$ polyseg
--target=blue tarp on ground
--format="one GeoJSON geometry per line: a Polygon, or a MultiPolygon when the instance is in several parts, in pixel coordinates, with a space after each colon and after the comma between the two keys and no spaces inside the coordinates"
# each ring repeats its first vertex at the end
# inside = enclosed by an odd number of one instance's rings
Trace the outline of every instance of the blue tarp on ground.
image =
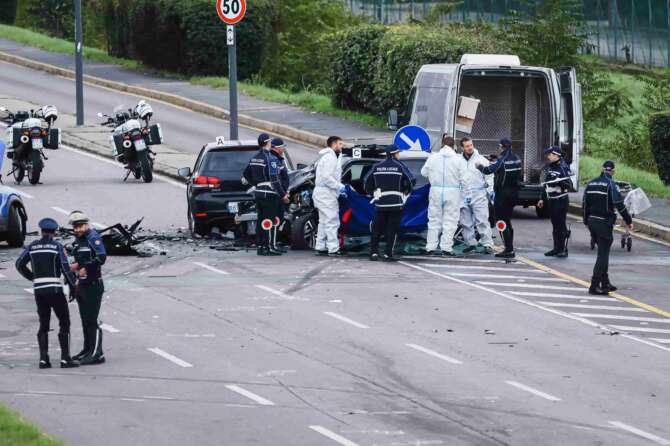
{"type": "MultiPolygon", "coordinates": [[[[341,221],[350,209],[351,215],[347,224],[342,223],[346,230],[346,234],[353,236],[366,235],[370,234],[370,224],[374,216],[375,210],[374,204],[370,203],[371,198],[360,194],[348,185],[346,186],[347,198],[340,198],[340,215],[341,221]]],[[[401,224],[401,233],[420,233],[426,230],[428,219],[427,215],[430,185],[426,185],[422,187],[414,190],[405,203],[401,224]]]]}

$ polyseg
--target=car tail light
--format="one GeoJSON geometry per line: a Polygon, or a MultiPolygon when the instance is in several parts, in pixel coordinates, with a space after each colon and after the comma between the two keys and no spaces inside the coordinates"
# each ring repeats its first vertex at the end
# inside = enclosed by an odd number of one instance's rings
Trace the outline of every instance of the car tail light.
{"type": "Polygon", "coordinates": [[[208,176],[198,176],[194,179],[193,186],[197,188],[211,188],[209,189],[217,188],[221,186],[221,181],[218,177],[208,176]]]}
{"type": "Polygon", "coordinates": [[[207,215],[207,213],[193,213],[194,217],[203,218],[201,217],[206,217],[207,215]]]}

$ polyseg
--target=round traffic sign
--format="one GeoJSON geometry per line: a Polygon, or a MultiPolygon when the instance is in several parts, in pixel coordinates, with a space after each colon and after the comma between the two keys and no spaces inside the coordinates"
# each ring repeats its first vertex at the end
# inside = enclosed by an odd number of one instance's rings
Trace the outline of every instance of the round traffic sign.
{"type": "Polygon", "coordinates": [[[233,25],[241,21],[245,15],[247,6],[246,4],[246,0],[217,0],[216,6],[217,13],[220,19],[227,24],[233,25]]]}

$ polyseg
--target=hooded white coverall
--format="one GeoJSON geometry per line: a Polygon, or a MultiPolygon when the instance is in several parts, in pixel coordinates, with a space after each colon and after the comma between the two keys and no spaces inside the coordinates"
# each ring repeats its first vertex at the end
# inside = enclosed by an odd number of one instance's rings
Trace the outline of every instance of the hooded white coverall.
{"type": "Polygon", "coordinates": [[[315,248],[318,252],[327,250],[331,253],[336,253],[339,249],[338,231],[340,222],[338,198],[344,185],[341,182],[342,170],[340,158],[337,155],[331,148],[325,148],[319,152],[319,158],[316,164],[316,171],[315,186],[313,194],[314,204],[318,211],[319,215],[319,220],[315,248]]]}
{"type": "Polygon", "coordinates": [[[439,152],[431,154],[421,170],[421,174],[428,179],[431,187],[429,196],[427,241],[426,246],[426,251],[435,251],[438,247],[438,238],[441,234],[439,245],[442,251],[451,252],[453,247],[453,238],[457,229],[460,213],[462,187],[465,165],[459,158],[460,157],[450,146],[444,146],[439,152]]]}
{"type": "Polygon", "coordinates": [[[477,242],[475,234],[475,227],[480,236],[479,243],[483,246],[493,248],[493,243],[491,229],[489,221],[489,212],[488,191],[490,184],[485,175],[475,167],[477,163],[485,167],[491,163],[475,149],[470,158],[466,159],[461,155],[464,166],[463,200],[460,215],[460,219],[465,243],[469,246],[476,246],[477,242]]]}

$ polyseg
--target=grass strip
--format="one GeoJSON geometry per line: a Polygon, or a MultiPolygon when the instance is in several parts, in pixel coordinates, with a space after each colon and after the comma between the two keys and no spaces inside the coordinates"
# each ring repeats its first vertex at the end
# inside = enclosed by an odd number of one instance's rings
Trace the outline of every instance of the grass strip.
{"type": "Polygon", "coordinates": [[[54,439],[42,433],[39,429],[16,413],[0,405],[0,446],[65,446],[62,442],[54,439]]]}
{"type": "MultiPolygon", "coordinates": [[[[633,183],[637,186],[642,188],[648,196],[670,199],[670,186],[665,186],[656,174],[632,167],[620,162],[616,161],[616,168],[615,179],[621,181],[633,183]]],[[[602,168],[602,163],[606,160],[603,158],[597,158],[586,155],[580,156],[580,170],[579,174],[581,183],[586,184],[592,179],[600,175],[602,168]]]]}

